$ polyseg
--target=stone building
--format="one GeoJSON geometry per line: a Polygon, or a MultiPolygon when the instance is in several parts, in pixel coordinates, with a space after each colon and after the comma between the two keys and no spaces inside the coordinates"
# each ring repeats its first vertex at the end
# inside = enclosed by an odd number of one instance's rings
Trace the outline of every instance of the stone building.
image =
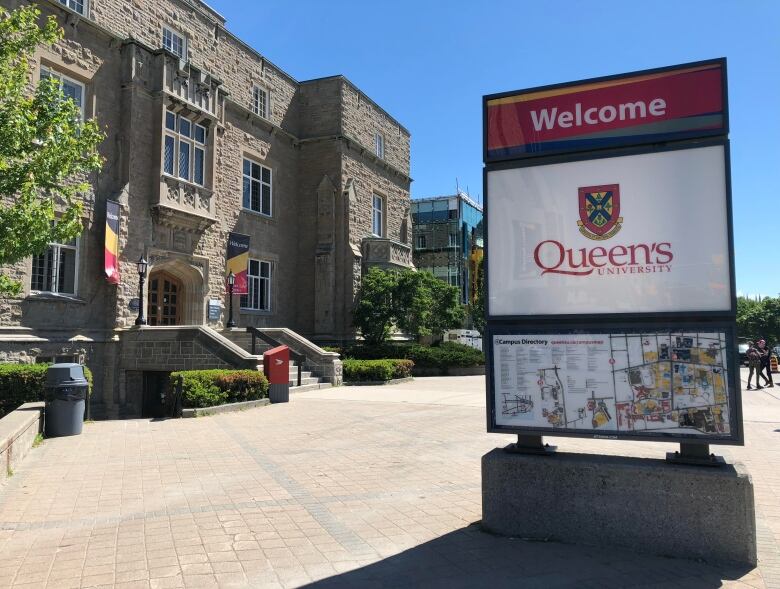
{"type": "MultiPolygon", "coordinates": [[[[366,266],[411,267],[410,186],[410,132],[342,75],[299,82],[228,31],[224,18],[200,0],[38,0],[44,15],[55,14],[66,35],[54,48],[41,48],[31,68],[32,82],[48,74],[61,79],[64,91],[81,105],[85,118],[96,117],[107,136],[100,149],[106,164],[92,179],[93,191],[84,206],[84,234],[72,244],[53,244],[47,253],[2,270],[23,282],[26,290],[20,299],[0,300],[0,360],[30,362],[78,357],[94,370],[96,377],[95,405],[110,416],[142,413],[142,383],[166,371],[191,367],[257,365],[257,357],[249,354],[243,332],[222,331],[229,306],[225,292],[226,244],[231,231],[250,236],[249,294],[234,297],[236,323],[269,330],[310,351],[308,361],[313,369],[318,348],[309,341],[338,341],[354,337],[350,316],[355,294],[366,266]],[[120,203],[119,285],[108,284],[102,265],[107,200],[120,203]],[[135,329],[139,278],[135,263],[143,256],[149,263],[142,306],[151,327],[135,329]]],[[[2,7],[12,9],[26,2],[0,0],[2,7]]],[[[325,377],[339,381],[332,365],[325,377]]]]}

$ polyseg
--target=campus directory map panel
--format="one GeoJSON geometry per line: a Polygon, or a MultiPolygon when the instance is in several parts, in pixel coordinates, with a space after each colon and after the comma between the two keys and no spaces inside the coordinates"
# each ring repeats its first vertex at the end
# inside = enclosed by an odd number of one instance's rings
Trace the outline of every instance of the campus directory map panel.
{"type": "Polygon", "coordinates": [[[727,333],[721,332],[681,331],[677,332],[583,333],[549,333],[494,335],[493,391],[497,425],[529,427],[539,430],[590,432],[596,437],[618,434],[662,436],[668,434],[691,436],[728,437],[732,427],[729,388],[729,354],[727,333]]]}

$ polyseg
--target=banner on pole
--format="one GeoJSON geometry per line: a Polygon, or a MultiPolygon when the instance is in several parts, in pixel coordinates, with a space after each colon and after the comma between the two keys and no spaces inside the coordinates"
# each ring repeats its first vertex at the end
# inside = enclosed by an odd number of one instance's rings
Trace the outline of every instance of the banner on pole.
{"type": "Polygon", "coordinates": [[[118,262],[119,239],[120,207],[119,203],[112,201],[107,201],[106,217],[105,238],[104,269],[107,280],[110,284],[116,285],[120,283],[120,276],[118,262]]]}
{"type": "Polygon", "coordinates": [[[235,281],[233,290],[233,294],[248,294],[248,289],[247,274],[249,255],[250,236],[236,233],[230,233],[228,239],[226,272],[226,278],[232,270],[235,277],[235,281]]]}

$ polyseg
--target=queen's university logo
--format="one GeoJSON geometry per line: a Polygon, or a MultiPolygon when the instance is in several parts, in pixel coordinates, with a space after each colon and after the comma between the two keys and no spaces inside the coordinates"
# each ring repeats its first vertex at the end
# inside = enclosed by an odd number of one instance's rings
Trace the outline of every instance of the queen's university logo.
{"type": "Polygon", "coordinates": [[[620,212],[620,196],[618,184],[583,187],[578,188],[580,220],[577,222],[580,232],[586,237],[593,240],[605,240],[611,238],[621,229],[623,218],[619,216],[620,212]]]}

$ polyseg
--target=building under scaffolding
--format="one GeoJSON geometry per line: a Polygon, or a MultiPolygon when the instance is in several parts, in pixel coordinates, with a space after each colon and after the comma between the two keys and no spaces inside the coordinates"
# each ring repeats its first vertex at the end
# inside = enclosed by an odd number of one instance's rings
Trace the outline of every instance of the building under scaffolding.
{"type": "Polygon", "coordinates": [[[414,264],[418,270],[430,272],[440,279],[460,288],[462,304],[469,304],[473,297],[475,266],[472,262],[480,258],[483,245],[483,208],[462,191],[457,194],[418,199],[413,199],[411,203],[411,212],[413,228],[413,256],[414,264]]]}

